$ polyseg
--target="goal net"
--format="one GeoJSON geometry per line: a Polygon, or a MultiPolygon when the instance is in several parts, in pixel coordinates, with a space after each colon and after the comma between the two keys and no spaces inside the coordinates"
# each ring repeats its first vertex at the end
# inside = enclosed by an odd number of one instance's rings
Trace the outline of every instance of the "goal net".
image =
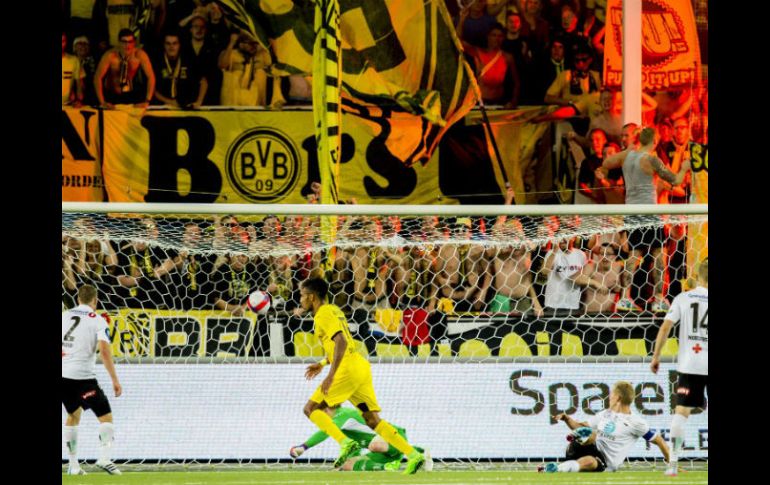
{"type": "MultiPolygon", "coordinates": [[[[125,395],[111,400],[117,433],[112,456],[119,462],[189,464],[287,464],[334,460],[339,450],[334,440],[325,440],[294,461],[288,449],[305,442],[317,430],[301,410],[324,376],[306,382],[303,369],[324,355],[313,333],[313,320],[299,307],[299,285],[312,274],[323,275],[330,284],[330,300],[344,311],[358,351],[369,358],[382,418],[405,429],[410,442],[428,449],[437,464],[535,463],[564,456],[568,428],[551,417],[563,411],[581,422],[608,406],[610,389],[619,380],[631,381],[637,393],[632,409],[668,440],[678,344],[676,325],[664,347],[660,373],[649,372],[649,357],[668,304],[678,293],[694,287],[694,267],[708,255],[707,206],[394,206],[95,204],[64,203],[62,215],[62,311],[74,306],[77,287],[90,283],[98,289],[100,311],[108,315],[114,356],[125,395]],[[272,303],[266,314],[253,313],[244,304],[254,290],[268,291],[272,303]],[[331,232],[323,235],[321,219],[329,217],[331,232]]],[[[708,461],[708,411],[696,408],[688,423],[682,460],[708,461]]],[[[82,419],[78,450],[82,459],[97,459],[99,451],[95,419],[82,419]]],[[[640,440],[628,455],[631,462],[654,463],[662,459],[659,451],[640,440]]],[[[99,364],[96,375],[109,396],[109,377],[99,364]]]]}

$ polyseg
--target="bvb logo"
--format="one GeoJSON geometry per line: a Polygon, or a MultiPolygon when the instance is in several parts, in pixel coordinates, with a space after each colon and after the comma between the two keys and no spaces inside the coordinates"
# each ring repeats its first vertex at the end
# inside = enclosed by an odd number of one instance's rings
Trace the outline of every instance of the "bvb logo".
{"type": "Polygon", "coordinates": [[[229,182],[241,195],[250,200],[257,202],[275,201],[284,197],[292,190],[297,183],[300,169],[300,161],[297,150],[290,138],[281,132],[271,128],[255,128],[245,132],[236,139],[229,148],[226,157],[226,171],[229,182]]]}

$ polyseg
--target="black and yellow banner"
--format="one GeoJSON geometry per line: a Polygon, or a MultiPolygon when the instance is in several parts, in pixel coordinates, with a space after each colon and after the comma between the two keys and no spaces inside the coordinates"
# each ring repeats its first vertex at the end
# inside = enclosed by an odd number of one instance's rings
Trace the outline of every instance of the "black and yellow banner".
{"type": "MultiPolygon", "coordinates": [[[[115,202],[305,203],[312,182],[320,181],[313,117],[310,111],[197,111],[148,111],[141,117],[129,111],[105,110],[104,115],[103,171],[109,200],[115,202]]],[[[435,203],[446,195],[439,190],[438,163],[405,167],[399,157],[402,150],[410,148],[401,142],[412,127],[415,117],[401,113],[392,115],[385,128],[379,121],[365,124],[347,121],[351,116],[344,113],[338,199],[344,201],[354,197],[360,203],[389,203],[428,204],[435,203]]]]}
{"type": "MultiPolygon", "coordinates": [[[[693,144],[694,150],[691,150],[690,158],[692,170],[691,175],[691,203],[708,204],[708,147],[697,144],[693,144]]],[[[690,277],[694,278],[698,263],[708,257],[708,222],[700,224],[690,224],[688,235],[688,250],[687,254],[688,274],[690,277]]]]}
{"type": "Polygon", "coordinates": [[[77,109],[62,107],[61,123],[62,131],[62,200],[84,202],[99,202],[103,200],[103,189],[104,185],[98,159],[99,152],[98,145],[98,111],[91,109],[77,109]]]}
{"type": "MultiPolygon", "coordinates": [[[[399,136],[409,138],[413,151],[400,160],[409,167],[416,162],[425,163],[429,160],[443,133],[470,110],[476,99],[451,20],[442,0],[339,0],[342,87],[353,114],[364,110],[363,121],[367,123],[374,114],[383,131],[397,133],[400,125],[388,126],[391,114],[406,114],[418,121],[408,133],[399,136]],[[367,108],[373,106],[383,108],[373,113],[367,108]]],[[[274,63],[270,70],[275,75],[295,73],[313,74],[313,48],[315,40],[314,2],[293,0],[218,0],[230,22],[237,27],[250,32],[270,51],[274,63]]],[[[316,0],[322,5],[326,0],[316,0]]]]}
{"type": "MultiPolygon", "coordinates": [[[[229,312],[209,311],[134,310],[125,309],[110,314],[110,331],[113,355],[117,357],[243,357],[256,354],[267,355],[269,348],[255,348],[256,315],[248,312],[242,317],[234,317],[229,312]]],[[[262,345],[261,339],[256,339],[256,346],[262,345]]]]}
{"type": "MultiPolygon", "coordinates": [[[[100,133],[93,110],[67,110],[63,131],[63,171],[65,183],[69,163],[84,166],[81,161],[70,162],[69,152],[80,150],[88,165],[102,178],[110,202],[287,203],[306,203],[313,182],[321,182],[312,112],[247,110],[229,111],[106,110],[102,112],[104,121],[100,133]],[[93,122],[93,129],[86,138],[65,125],[72,119],[93,122]],[[99,150],[93,140],[102,137],[104,146],[99,150]],[[97,162],[101,157],[104,163],[100,170],[97,162]]],[[[375,106],[352,106],[343,100],[343,126],[339,182],[339,201],[347,201],[352,198],[363,204],[414,204],[501,203],[505,184],[477,111],[470,113],[466,121],[454,125],[443,138],[430,163],[405,166],[401,160],[415,150],[409,131],[418,130],[421,120],[409,114],[389,112],[383,119],[383,109],[375,106]]],[[[516,203],[538,203],[539,193],[553,190],[552,169],[539,162],[544,156],[540,140],[549,133],[549,124],[533,122],[545,107],[489,112],[492,129],[501,148],[504,169],[516,193],[516,203]]],[[[697,176],[707,184],[706,159],[697,176]]],[[[84,200],[64,190],[62,201],[84,200]]],[[[103,200],[99,189],[90,200],[103,200]]]]}

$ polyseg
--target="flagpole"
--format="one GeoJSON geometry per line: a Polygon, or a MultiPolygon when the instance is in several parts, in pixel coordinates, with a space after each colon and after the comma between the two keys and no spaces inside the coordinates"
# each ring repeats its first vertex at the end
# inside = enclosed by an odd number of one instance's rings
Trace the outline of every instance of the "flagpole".
{"type": "MultiPolygon", "coordinates": [[[[501,156],[492,130],[480,92],[477,92],[479,106],[482,116],[483,125],[485,126],[493,148],[504,182],[507,191],[511,186],[508,177],[503,165],[501,156]]],[[[468,64],[463,60],[466,66],[469,68],[468,64]]],[[[478,91],[478,87],[476,84],[476,88],[478,91]]],[[[515,200],[511,202],[515,204],[515,200]]]]}
{"type": "MultiPolygon", "coordinates": [[[[320,204],[338,205],[339,164],[341,148],[341,106],[340,97],[341,75],[341,46],[339,38],[339,0],[315,0],[315,17],[314,22],[315,36],[313,55],[313,111],[321,187],[320,204]]],[[[321,216],[321,239],[330,246],[322,263],[325,277],[328,281],[333,269],[337,249],[334,245],[336,238],[337,216],[321,216]]]]}
{"type": "MultiPolygon", "coordinates": [[[[486,130],[492,145],[495,156],[497,160],[498,166],[503,178],[506,190],[512,187],[503,165],[501,155],[491,128],[491,124],[487,115],[486,110],[479,87],[472,69],[463,56],[461,54],[460,61],[463,65],[475,94],[478,100],[478,104],[482,115],[482,123],[486,130]]],[[[448,26],[454,26],[445,6],[440,4],[439,11],[444,18],[448,26]]],[[[457,49],[464,54],[464,49],[457,35],[457,32],[452,29],[453,33],[452,37],[457,49]]],[[[515,204],[515,200],[511,203],[515,204]]]]}

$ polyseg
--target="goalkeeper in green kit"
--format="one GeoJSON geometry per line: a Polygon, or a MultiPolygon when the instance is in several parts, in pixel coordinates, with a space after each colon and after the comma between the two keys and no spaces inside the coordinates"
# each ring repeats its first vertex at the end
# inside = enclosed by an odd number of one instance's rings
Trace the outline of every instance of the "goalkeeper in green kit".
{"type": "MultiPolygon", "coordinates": [[[[339,469],[343,471],[398,471],[401,464],[403,454],[383,440],[367,426],[362,414],[358,409],[338,406],[334,408],[328,407],[324,409],[330,416],[334,424],[338,426],[347,437],[359,443],[362,449],[368,450],[368,453],[350,458],[339,469]]],[[[290,456],[296,459],[309,449],[325,441],[329,436],[321,430],[309,437],[303,444],[290,448],[290,456]]],[[[426,456],[425,471],[431,471],[434,465],[430,456],[423,448],[414,447],[426,456]]],[[[394,424],[393,426],[402,437],[406,438],[406,430],[394,424]]]]}

